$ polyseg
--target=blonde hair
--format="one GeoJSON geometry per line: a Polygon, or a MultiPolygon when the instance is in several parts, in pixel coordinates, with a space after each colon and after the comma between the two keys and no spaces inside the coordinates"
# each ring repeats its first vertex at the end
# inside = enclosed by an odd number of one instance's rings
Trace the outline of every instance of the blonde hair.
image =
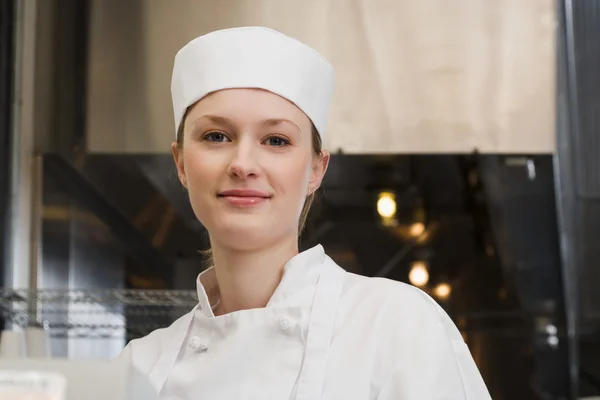
{"type": "MultiPolygon", "coordinates": [[[[308,216],[316,195],[316,191],[308,195],[306,198],[299,218],[298,231],[299,237],[305,228],[305,227],[308,216]]],[[[321,136],[312,122],[311,123],[312,149],[315,156],[322,157],[322,143],[321,136]]],[[[179,148],[183,148],[184,128],[183,130],[184,123],[183,123],[188,113],[186,112],[179,127],[177,134],[176,143],[179,148]]],[[[212,252],[210,248],[201,252],[206,258],[206,265],[211,267],[214,263],[212,252]]]]}

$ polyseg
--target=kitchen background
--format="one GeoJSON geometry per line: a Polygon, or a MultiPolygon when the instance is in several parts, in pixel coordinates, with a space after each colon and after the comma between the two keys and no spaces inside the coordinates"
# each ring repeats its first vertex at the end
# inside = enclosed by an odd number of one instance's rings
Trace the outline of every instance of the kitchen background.
{"type": "Polygon", "coordinates": [[[49,331],[53,357],[105,359],[115,357],[129,340],[168,324],[195,305],[195,277],[205,266],[201,250],[208,246],[206,233],[191,211],[186,193],[178,182],[169,152],[173,131],[169,88],[173,56],[177,49],[196,36],[215,29],[240,25],[266,25],[302,39],[331,59],[338,74],[326,145],[334,157],[300,243],[303,248],[320,243],[343,268],[362,275],[387,277],[417,286],[431,294],[450,314],[466,339],[494,399],[573,399],[600,394],[600,247],[600,132],[600,3],[592,0],[403,1],[364,0],[5,0],[0,3],[0,287],[0,307],[5,329],[39,325],[49,331]]]}

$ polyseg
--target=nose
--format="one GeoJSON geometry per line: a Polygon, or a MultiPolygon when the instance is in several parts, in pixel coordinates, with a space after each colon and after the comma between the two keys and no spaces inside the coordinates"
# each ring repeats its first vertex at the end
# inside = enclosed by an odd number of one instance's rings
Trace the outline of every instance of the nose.
{"type": "Polygon", "coordinates": [[[243,179],[257,175],[259,170],[256,158],[256,152],[252,145],[249,141],[240,141],[237,146],[234,147],[232,158],[228,168],[228,174],[232,177],[240,179],[243,179]]]}

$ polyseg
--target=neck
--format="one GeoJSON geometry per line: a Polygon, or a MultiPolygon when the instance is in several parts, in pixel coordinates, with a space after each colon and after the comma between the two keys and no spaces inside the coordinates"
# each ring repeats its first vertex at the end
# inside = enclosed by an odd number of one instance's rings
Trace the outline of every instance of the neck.
{"type": "Polygon", "coordinates": [[[241,310],[265,307],[275,291],[281,280],[285,264],[292,258],[298,254],[297,236],[289,238],[285,238],[262,248],[258,248],[250,250],[238,250],[217,241],[211,241],[215,267],[215,272],[219,290],[219,304],[215,312],[215,316],[241,310]]]}

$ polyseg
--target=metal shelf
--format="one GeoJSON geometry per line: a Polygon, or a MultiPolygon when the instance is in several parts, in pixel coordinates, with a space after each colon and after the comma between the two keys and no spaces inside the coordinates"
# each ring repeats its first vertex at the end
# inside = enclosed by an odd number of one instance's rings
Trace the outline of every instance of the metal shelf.
{"type": "Polygon", "coordinates": [[[142,290],[120,289],[48,289],[36,290],[20,289],[14,290],[0,289],[0,306],[11,303],[29,304],[33,303],[58,304],[71,304],[78,303],[110,305],[144,306],[148,307],[167,306],[195,306],[198,301],[196,291],[192,290],[142,290]]]}
{"type": "Polygon", "coordinates": [[[5,320],[22,327],[43,325],[53,337],[86,338],[134,337],[144,336],[154,330],[168,325],[177,318],[190,311],[198,303],[196,291],[190,290],[156,290],[86,289],[64,290],[58,289],[28,290],[24,289],[12,290],[0,289],[0,314],[5,320]]]}

